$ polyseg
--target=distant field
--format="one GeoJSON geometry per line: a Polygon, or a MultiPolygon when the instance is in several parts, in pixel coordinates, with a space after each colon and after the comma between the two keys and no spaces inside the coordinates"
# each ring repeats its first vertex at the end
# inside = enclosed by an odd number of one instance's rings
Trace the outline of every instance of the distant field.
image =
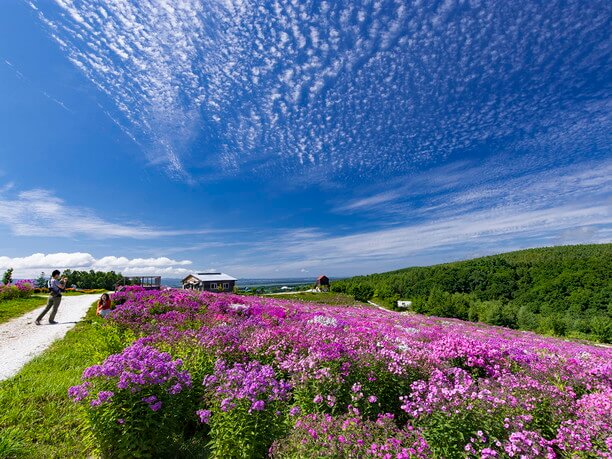
{"type": "Polygon", "coordinates": [[[350,295],[333,292],[303,292],[301,293],[289,294],[261,295],[273,298],[280,299],[305,301],[323,304],[336,305],[361,305],[368,304],[356,300],[350,295]]]}

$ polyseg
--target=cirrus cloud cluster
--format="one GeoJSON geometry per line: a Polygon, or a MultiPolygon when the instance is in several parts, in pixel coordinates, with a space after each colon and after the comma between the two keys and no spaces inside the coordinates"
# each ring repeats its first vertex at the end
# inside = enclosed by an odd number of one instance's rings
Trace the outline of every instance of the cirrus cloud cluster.
{"type": "Polygon", "coordinates": [[[596,102],[609,96],[604,84],[609,72],[606,57],[610,6],[602,1],[501,2],[459,1],[430,2],[391,0],[296,2],[291,0],[222,2],[194,0],[169,3],[150,0],[105,2],[98,0],[44,2],[33,0],[29,4],[71,62],[113,103],[109,114],[144,150],[152,162],[164,164],[173,176],[184,176],[202,169],[235,172],[253,170],[293,173],[317,170],[323,165],[338,176],[351,171],[377,176],[381,171],[403,172],[425,162],[501,144],[536,152],[552,142],[558,153],[573,154],[576,150],[608,147],[610,127],[609,104],[596,102]],[[189,149],[199,140],[211,147],[194,152],[189,149]]]}

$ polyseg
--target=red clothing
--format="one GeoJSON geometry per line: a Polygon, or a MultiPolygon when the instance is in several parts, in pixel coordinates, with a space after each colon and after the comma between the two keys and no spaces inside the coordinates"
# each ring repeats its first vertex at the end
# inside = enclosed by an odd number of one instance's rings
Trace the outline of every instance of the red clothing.
{"type": "Polygon", "coordinates": [[[110,299],[105,301],[101,299],[98,302],[96,315],[100,315],[102,310],[110,310],[111,308],[111,303],[110,299]]]}

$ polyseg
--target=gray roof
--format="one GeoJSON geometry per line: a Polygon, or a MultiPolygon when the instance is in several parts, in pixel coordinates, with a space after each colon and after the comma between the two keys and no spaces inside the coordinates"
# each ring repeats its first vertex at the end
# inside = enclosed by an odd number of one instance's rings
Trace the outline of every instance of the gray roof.
{"type": "Polygon", "coordinates": [[[216,272],[213,273],[209,272],[205,272],[201,273],[192,273],[188,276],[183,279],[183,282],[187,277],[192,276],[196,278],[202,282],[227,281],[236,281],[237,279],[224,273],[216,272]]]}

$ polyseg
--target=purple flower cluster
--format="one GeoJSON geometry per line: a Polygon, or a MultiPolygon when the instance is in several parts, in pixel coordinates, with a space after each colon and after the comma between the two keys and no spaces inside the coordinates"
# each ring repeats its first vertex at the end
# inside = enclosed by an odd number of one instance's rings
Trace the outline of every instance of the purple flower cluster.
{"type": "Polygon", "coordinates": [[[80,402],[89,396],[89,390],[91,386],[91,382],[85,382],[80,385],[70,387],[68,390],[68,396],[75,402],[80,402]]]}
{"type": "Polygon", "coordinates": [[[143,396],[142,401],[148,405],[151,410],[155,412],[160,410],[162,406],[162,402],[154,395],[150,395],[152,396],[144,397],[143,396]]]}
{"type": "Polygon", "coordinates": [[[199,410],[195,413],[198,415],[200,422],[204,424],[209,424],[212,413],[210,410],[199,410]]]}
{"type": "Polygon", "coordinates": [[[204,378],[203,384],[211,395],[211,398],[219,403],[221,411],[228,411],[233,409],[242,401],[246,401],[249,405],[249,412],[264,410],[267,404],[277,401],[287,401],[291,387],[286,381],[277,379],[274,368],[269,365],[263,365],[256,361],[251,361],[245,364],[238,363],[230,366],[224,360],[218,360],[215,366],[214,373],[204,378]]]}
{"type": "Polygon", "coordinates": [[[207,298],[190,291],[182,290],[148,291],[139,286],[129,286],[112,295],[112,301],[118,306],[113,313],[113,320],[116,325],[144,334],[154,334],[160,331],[160,327],[183,329],[206,324],[198,321],[204,318],[201,313],[206,306],[205,302],[207,298]]]}
{"type": "Polygon", "coordinates": [[[20,280],[12,284],[20,290],[29,292],[33,291],[35,283],[33,280],[20,280]]]}
{"type": "Polygon", "coordinates": [[[20,280],[12,284],[4,285],[0,284],[0,301],[13,299],[18,298],[24,298],[29,296],[33,293],[34,289],[34,282],[30,280],[20,280]]]}
{"type": "Polygon", "coordinates": [[[612,459],[612,390],[607,390],[603,392],[586,395],[577,402],[576,416],[564,422],[558,430],[556,442],[561,450],[567,452],[594,453],[598,457],[612,459]]]}
{"type": "Polygon", "coordinates": [[[536,432],[530,431],[520,431],[518,432],[513,432],[510,436],[504,447],[504,451],[512,458],[533,457],[544,457],[548,459],[554,459],[556,456],[552,447],[554,443],[545,439],[541,435],[536,432]]]}
{"type": "MultiPolygon", "coordinates": [[[[84,383],[69,388],[69,395],[75,402],[79,402],[90,396],[94,398],[90,402],[91,406],[98,406],[112,397],[113,392],[103,390],[95,394],[90,393],[95,381],[103,387],[112,387],[114,391],[127,391],[131,393],[136,393],[154,387],[160,387],[171,395],[177,394],[187,388],[191,387],[191,377],[188,372],[180,369],[182,365],[181,360],[173,360],[171,355],[137,341],[132,345],[126,348],[123,352],[109,356],[101,365],[95,365],[86,369],[83,374],[84,383]]],[[[158,411],[161,407],[161,403],[154,395],[141,399],[154,411],[158,411]]]]}
{"type": "Polygon", "coordinates": [[[452,413],[458,411],[464,404],[466,400],[471,399],[477,400],[479,395],[473,378],[466,371],[459,368],[452,368],[445,371],[434,369],[427,381],[421,380],[414,382],[411,387],[411,395],[399,398],[403,403],[401,408],[414,418],[440,411],[452,413]]]}
{"type": "Polygon", "coordinates": [[[297,457],[350,457],[393,458],[405,459],[412,458],[430,458],[432,453],[425,439],[420,431],[409,426],[402,428],[398,427],[392,414],[382,414],[375,421],[365,420],[349,414],[334,417],[328,414],[310,414],[302,417],[295,423],[295,427],[288,437],[276,442],[271,449],[271,456],[280,458],[288,456],[297,457]]]}

